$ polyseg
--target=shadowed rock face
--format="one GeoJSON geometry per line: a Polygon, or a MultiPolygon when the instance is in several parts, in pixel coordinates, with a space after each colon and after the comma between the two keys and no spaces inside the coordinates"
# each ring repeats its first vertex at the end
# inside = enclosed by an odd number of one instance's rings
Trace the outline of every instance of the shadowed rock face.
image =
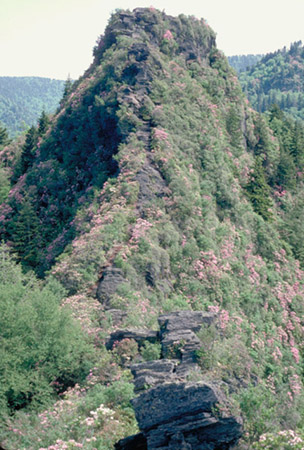
{"type": "Polygon", "coordinates": [[[99,282],[96,295],[99,302],[103,304],[106,310],[109,306],[112,295],[116,292],[118,286],[127,281],[124,279],[122,270],[114,267],[107,267],[104,271],[102,276],[99,282]]]}
{"type": "Polygon", "coordinates": [[[143,433],[139,433],[139,434],[134,435],[124,439],[115,444],[115,449],[118,450],[147,450],[147,440],[143,433]]]}
{"type": "Polygon", "coordinates": [[[174,450],[228,450],[238,441],[242,433],[242,420],[237,417],[218,417],[214,415],[213,411],[217,404],[223,404],[226,400],[222,393],[214,386],[202,382],[198,383],[167,383],[148,390],[132,401],[138,423],[143,433],[120,441],[114,448],[124,450],[132,449],[163,450],[167,449],[174,450]]]}
{"type": "MultiPolygon", "coordinates": [[[[188,374],[198,369],[195,359],[195,351],[202,345],[193,331],[198,331],[203,323],[210,324],[216,321],[216,314],[202,312],[181,311],[159,316],[160,332],[155,335],[161,343],[163,350],[163,354],[169,355],[172,347],[179,343],[179,352],[174,355],[176,359],[163,359],[135,364],[130,367],[134,377],[135,391],[142,393],[132,401],[138,423],[141,433],[118,442],[115,447],[118,450],[211,450],[230,450],[242,435],[242,418],[229,415],[215,414],[218,405],[227,406],[227,400],[225,396],[217,386],[211,383],[199,382],[186,382],[188,374]]],[[[118,336],[116,332],[111,335],[111,339],[118,336]]],[[[142,338],[144,331],[138,331],[142,338]]],[[[147,330],[145,336],[150,337],[147,330]]]]}

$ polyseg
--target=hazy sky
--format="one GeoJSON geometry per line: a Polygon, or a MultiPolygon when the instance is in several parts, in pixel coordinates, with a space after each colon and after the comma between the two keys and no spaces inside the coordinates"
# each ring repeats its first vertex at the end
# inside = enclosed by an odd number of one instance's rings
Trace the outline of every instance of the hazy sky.
{"type": "Polygon", "coordinates": [[[153,6],[175,16],[181,13],[206,19],[217,34],[217,45],[227,55],[265,53],[276,50],[295,41],[304,40],[304,0],[183,0],[150,0],[146,1],[134,0],[115,0],[111,1],[99,0],[0,0],[0,76],[40,76],[63,79],[67,79],[68,73],[74,79],[82,75],[92,61],[92,50],[98,36],[102,34],[110,16],[117,8],[132,9],[139,6],[153,6]]]}

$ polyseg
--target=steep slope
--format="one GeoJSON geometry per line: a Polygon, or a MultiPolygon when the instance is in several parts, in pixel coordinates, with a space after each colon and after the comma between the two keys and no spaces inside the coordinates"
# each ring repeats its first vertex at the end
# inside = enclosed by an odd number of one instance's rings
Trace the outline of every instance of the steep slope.
{"type": "Polygon", "coordinates": [[[27,127],[35,125],[43,109],[48,113],[53,113],[58,106],[64,90],[64,81],[46,78],[36,77],[0,77],[0,120],[8,130],[11,137],[15,136],[21,132],[27,127]]]}
{"type": "Polygon", "coordinates": [[[295,119],[304,119],[304,51],[301,41],[291,44],[288,50],[284,47],[284,49],[265,55],[256,65],[241,73],[239,78],[243,89],[255,109],[263,113],[267,108],[273,104],[278,104],[281,109],[295,119]]]}
{"type": "MultiPolygon", "coordinates": [[[[199,333],[201,348],[196,354],[201,369],[185,378],[219,383],[234,400],[236,410],[242,412],[245,422],[244,448],[250,448],[262,433],[303,426],[302,358],[303,346],[303,273],[289,246],[279,235],[280,216],[268,182],[276,173],[280,158],[280,144],[262,117],[248,106],[236,77],[223,54],[216,49],[214,33],[205,22],[183,16],[173,18],[153,9],[138,9],[132,12],[121,11],[113,15],[105,32],[94,51],[95,60],[84,76],[76,83],[47,131],[37,136],[30,150],[32,156],[24,173],[17,180],[18,162],[12,165],[14,185],[6,202],[1,207],[1,237],[18,251],[25,267],[33,267],[41,274],[47,270],[64,285],[70,295],[65,302],[95,338],[97,348],[103,349],[102,337],[117,327],[158,328],[157,318],[160,313],[178,310],[194,310],[218,314],[218,325],[203,326],[199,333]]],[[[57,439],[84,443],[84,414],[95,408],[95,424],[88,439],[96,438],[101,448],[112,448],[115,441],[136,431],[127,405],[131,395],[123,383],[127,378],[125,367],[138,358],[159,357],[158,344],[139,346],[135,338],[127,337],[104,355],[94,369],[83,392],[77,388],[65,396],[75,406],[72,413],[64,400],[54,407],[54,416],[68,426],[51,432],[53,411],[43,414],[46,432],[35,431],[41,445],[50,445],[57,439]],[[94,396],[112,410],[107,412],[93,402],[94,396]],[[116,421],[111,429],[109,418],[112,414],[116,421]]],[[[10,440],[15,446],[26,447],[22,430],[25,424],[19,416],[20,433],[10,440]]],[[[181,350],[180,342],[172,348],[173,358],[181,350]]],[[[95,444],[90,439],[85,448],[91,449],[95,444]]],[[[24,148],[19,159],[25,158],[24,148]]]]}

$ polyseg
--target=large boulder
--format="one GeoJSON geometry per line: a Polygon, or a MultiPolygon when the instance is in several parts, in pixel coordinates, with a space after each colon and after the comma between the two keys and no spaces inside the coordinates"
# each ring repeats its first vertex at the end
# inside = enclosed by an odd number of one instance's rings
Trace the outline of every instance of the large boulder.
{"type": "Polygon", "coordinates": [[[167,383],[148,390],[132,401],[139,427],[147,438],[147,450],[162,449],[182,450],[181,448],[196,450],[230,449],[241,436],[242,422],[239,417],[229,416],[222,416],[214,412],[218,405],[226,405],[227,401],[222,392],[216,387],[210,384],[200,382],[196,383],[167,383]]]}

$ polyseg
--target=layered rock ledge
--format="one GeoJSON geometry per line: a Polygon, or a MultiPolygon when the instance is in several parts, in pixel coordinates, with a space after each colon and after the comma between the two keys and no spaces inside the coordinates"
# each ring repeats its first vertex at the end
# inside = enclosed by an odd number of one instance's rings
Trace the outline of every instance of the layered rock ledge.
{"type": "MultiPolygon", "coordinates": [[[[204,323],[209,325],[217,320],[217,315],[209,313],[186,311],[180,311],[159,317],[160,331],[153,334],[153,339],[158,339],[162,346],[163,359],[135,364],[131,366],[136,392],[142,392],[132,402],[141,433],[119,441],[115,446],[116,450],[227,450],[232,448],[238,441],[242,434],[242,419],[227,412],[228,400],[216,384],[202,381],[196,382],[186,381],[190,374],[199,369],[196,360],[196,350],[200,348],[201,343],[195,333],[204,323]]],[[[130,330],[114,332],[107,342],[112,343],[113,340],[130,334],[130,330]]],[[[141,340],[145,334],[148,340],[151,335],[146,331],[138,331],[132,335],[141,340]]]]}

